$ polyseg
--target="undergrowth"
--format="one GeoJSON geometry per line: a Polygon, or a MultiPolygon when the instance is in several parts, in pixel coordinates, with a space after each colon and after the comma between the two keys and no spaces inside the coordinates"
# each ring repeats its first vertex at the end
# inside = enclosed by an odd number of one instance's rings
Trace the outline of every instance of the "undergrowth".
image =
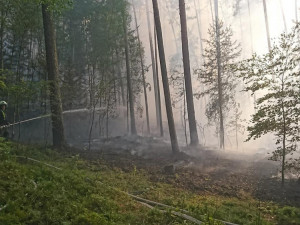
{"type": "Polygon", "coordinates": [[[272,203],[255,201],[251,196],[247,196],[243,199],[226,198],[221,196],[199,195],[162,183],[152,182],[146,171],[138,170],[133,166],[132,171],[125,172],[118,168],[107,166],[103,160],[97,159],[90,161],[83,160],[80,156],[69,153],[62,153],[54,150],[31,146],[26,146],[0,140],[0,224],[7,225],[29,224],[27,225],[48,224],[77,225],[122,224],[194,224],[172,214],[170,210],[163,212],[156,208],[150,209],[132,199],[125,193],[131,193],[141,197],[173,206],[178,210],[183,209],[187,210],[190,215],[210,225],[223,224],[219,220],[240,224],[262,225],[267,224],[295,225],[300,223],[300,208],[282,207],[272,203]],[[47,163],[58,168],[51,167],[42,163],[47,163]],[[29,160],[29,158],[41,161],[37,162],[29,160]]]}

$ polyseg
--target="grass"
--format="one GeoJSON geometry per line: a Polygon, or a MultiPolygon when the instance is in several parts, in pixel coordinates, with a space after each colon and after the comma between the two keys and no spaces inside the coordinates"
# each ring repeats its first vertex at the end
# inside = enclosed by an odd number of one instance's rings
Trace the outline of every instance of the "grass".
{"type": "Polygon", "coordinates": [[[171,205],[179,209],[188,210],[192,216],[209,224],[222,224],[214,219],[219,219],[235,223],[259,225],[268,224],[287,224],[292,225],[300,224],[300,209],[287,206],[282,207],[270,202],[259,202],[246,194],[242,199],[230,198],[221,196],[205,195],[199,195],[172,186],[164,183],[152,182],[148,173],[133,167],[131,171],[125,172],[118,168],[112,168],[108,166],[101,160],[87,161],[80,158],[80,156],[55,151],[34,146],[26,146],[0,140],[0,209],[0,224],[7,225],[27,224],[31,225],[42,224],[82,225],[115,224],[192,224],[167,212],[163,213],[157,209],[151,210],[136,202],[123,192],[135,193],[141,197],[171,205]],[[30,161],[17,156],[27,156],[63,169],[59,170],[40,163],[30,161]]]}

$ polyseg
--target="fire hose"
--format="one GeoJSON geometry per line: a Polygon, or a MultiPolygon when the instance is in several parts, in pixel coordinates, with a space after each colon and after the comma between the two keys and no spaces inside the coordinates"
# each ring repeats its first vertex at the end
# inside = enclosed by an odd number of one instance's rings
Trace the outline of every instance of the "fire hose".
{"type": "Polygon", "coordinates": [[[6,125],[0,126],[0,129],[7,128],[17,125],[24,123],[25,123],[36,120],[49,117],[52,115],[50,114],[46,114],[48,115],[44,115],[37,117],[21,121],[6,125]]]}
{"type": "MultiPolygon", "coordinates": [[[[47,114],[43,115],[36,117],[20,121],[10,124],[1,126],[0,125],[0,129],[5,128],[7,128],[24,123],[30,122],[36,120],[50,117],[52,115],[50,114],[47,114]]],[[[79,109],[64,111],[63,114],[75,113],[82,112],[89,112],[90,110],[86,108],[82,108],[84,109],[79,109]]],[[[99,111],[105,109],[105,107],[98,107],[100,108],[95,108],[96,111],[99,111]]]]}

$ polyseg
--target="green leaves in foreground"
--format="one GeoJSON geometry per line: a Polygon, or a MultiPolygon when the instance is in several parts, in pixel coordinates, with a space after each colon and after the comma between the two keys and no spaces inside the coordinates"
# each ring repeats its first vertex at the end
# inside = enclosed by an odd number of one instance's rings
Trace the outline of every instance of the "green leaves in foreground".
{"type": "Polygon", "coordinates": [[[241,74],[247,86],[244,91],[249,91],[253,94],[260,96],[257,100],[256,105],[257,112],[252,116],[251,125],[248,127],[249,135],[247,140],[256,139],[266,134],[270,133],[274,135],[277,148],[273,151],[273,155],[270,159],[276,161],[281,161],[282,167],[282,184],[284,184],[284,174],[288,158],[295,151],[300,140],[300,129],[299,125],[300,111],[300,77],[299,66],[300,60],[299,56],[300,52],[300,46],[299,42],[300,34],[300,24],[296,24],[291,33],[287,34],[283,33],[280,38],[278,44],[274,46],[268,54],[262,56],[254,55],[252,58],[241,63],[240,68],[241,74]]]}

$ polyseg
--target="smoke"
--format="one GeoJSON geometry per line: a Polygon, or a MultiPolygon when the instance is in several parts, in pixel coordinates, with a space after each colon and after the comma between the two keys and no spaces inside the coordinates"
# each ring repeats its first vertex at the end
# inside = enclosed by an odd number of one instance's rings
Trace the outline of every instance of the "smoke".
{"type": "MultiPolygon", "coordinates": [[[[250,5],[249,9],[247,0],[236,0],[232,1],[224,0],[219,0],[219,16],[226,26],[231,26],[234,33],[233,39],[241,43],[242,47],[242,58],[251,58],[252,50],[258,54],[263,54],[267,52],[268,48],[264,20],[263,6],[261,1],[249,1],[250,5]],[[253,39],[251,41],[250,31],[250,23],[252,27],[253,39]],[[249,10],[251,15],[251,21],[249,17],[249,10]]],[[[197,0],[186,0],[186,6],[188,18],[188,24],[191,64],[192,70],[198,69],[201,63],[201,54],[195,7],[195,1],[198,12],[201,25],[202,38],[207,40],[208,36],[207,30],[212,23],[212,13],[210,0],[201,1],[197,0]]],[[[179,13],[178,6],[176,1],[169,0],[160,2],[160,12],[163,30],[166,55],[168,62],[169,77],[171,71],[174,66],[174,56],[177,56],[181,59],[181,47],[180,34],[179,13]]],[[[200,140],[201,144],[213,147],[218,145],[218,138],[215,133],[215,128],[207,126],[207,120],[204,116],[204,99],[200,99],[195,101],[196,118],[198,123],[200,140]]],[[[267,1],[267,5],[271,36],[273,41],[284,31],[284,23],[282,19],[279,1],[267,1]]],[[[241,152],[249,151],[254,152],[261,147],[260,151],[268,152],[274,149],[273,140],[272,136],[268,135],[258,140],[245,143],[247,132],[243,135],[240,135],[239,142],[241,146],[237,150],[241,152]]],[[[146,10],[142,0],[136,5],[141,37],[145,49],[146,65],[151,64],[147,25],[146,20],[146,10]]],[[[243,114],[243,119],[250,121],[250,115],[254,113],[254,99],[247,93],[241,93],[244,83],[240,83],[238,93],[238,103],[240,103],[243,114]]],[[[295,6],[293,1],[286,1],[283,5],[283,11],[285,14],[288,31],[292,26],[295,19],[295,6]]],[[[174,116],[176,120],[176,126],[179,140],[183,146],[185,141],[182,123],[182,110],[180,106],[174,109],[174,116]]],[[[227,132],[225,136],[227,149],[235,149],[234,137],[227,132]]],[[[154,96],[152,91],[148,94],[149,98],[150,109],[154,109],[154,96]]],[[[194,75],[193,82],[193,86],[194,90],[200,89],[201,85],[194,75]]],[[[148,82],[152,85],[152,78],[151,69],[146,77],[148,82]]],[[[155,110],[150,111],[150,120],[155,122],[155,110]]],[[[165,108],[163,104],[163,120],[166,122],[165,108]]],[[[149,1],[150,9],[152,15],[151,1],[149,1]]],[[[177,92],[171,87],[172,94],[177,92]]],[[[178,64],[182,63],[183,60],[178,60],[178,64]]],[[[162,95],[162,104],[165,97],[162,95]]],[[[246,122],[243,126],[247,126],[246,122]]]]}

